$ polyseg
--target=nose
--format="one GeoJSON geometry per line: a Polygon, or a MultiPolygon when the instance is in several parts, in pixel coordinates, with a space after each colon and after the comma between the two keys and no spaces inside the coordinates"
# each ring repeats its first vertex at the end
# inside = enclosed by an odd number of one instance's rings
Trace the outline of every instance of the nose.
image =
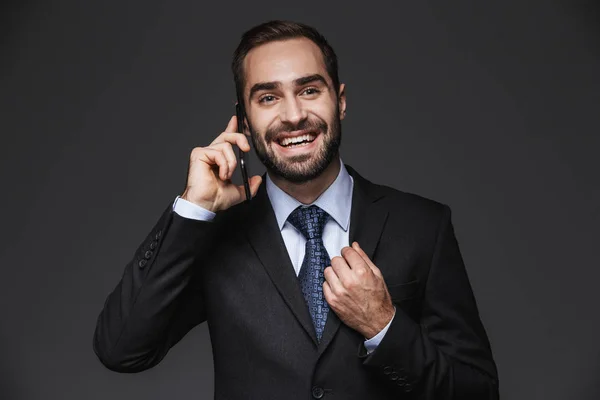
{"type": "Polygon", "coordinates": [[[280,118],[283,123],[289,124],[293,126],[297,126],[302,120],[306,119],[307,114],[302,105],[301,101],[297,97],[293,97],[285,100],[282,104],[282,108],[280,114],[280,118]]]}

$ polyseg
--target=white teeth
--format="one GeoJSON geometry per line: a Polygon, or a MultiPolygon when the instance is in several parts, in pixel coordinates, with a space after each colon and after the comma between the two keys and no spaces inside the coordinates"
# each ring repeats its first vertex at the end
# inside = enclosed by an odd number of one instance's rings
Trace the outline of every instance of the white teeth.
{"type": "Polygon", "coordinates": [[[301,136],[290,138],[286,138],[284,139],[280,142],[282,146],[286,146],[291,143],[297,143],[303,141],[310,141],[314,140],[315,136],[311,134],[306,134],[301,136]]]}

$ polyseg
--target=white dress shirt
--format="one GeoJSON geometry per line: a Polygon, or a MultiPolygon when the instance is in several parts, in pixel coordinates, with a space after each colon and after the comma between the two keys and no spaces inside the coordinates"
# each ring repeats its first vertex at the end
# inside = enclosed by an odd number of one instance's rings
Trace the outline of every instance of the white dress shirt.
{"type": "MultiPolygon", "coordinates": [[[[353,186],[353,179],[349,174],[340,158],[341,168],[335,180],[312,204],[316,205],[325,211],[331,216],[325,224],[322,236],[325,247],[331,259],[336,256],[340,256],[342,247],[349,246],[349,228],[353,186]]],[[[296,273],[298,276],[304,257],[306,238],[287,219],[292,211],[303,204],[276,186],[267,173],[266,184],[267,193],[271,203],[287,250],[296,273]]],[[[174,202],[173,208],[176,213],[182,217],[206,221],[212,220],[217,214],[177,196],[174,202]]],[[[394,317],[376,336],[363,342],[368,353],[373,352],[385,335],[394,317]]]]}

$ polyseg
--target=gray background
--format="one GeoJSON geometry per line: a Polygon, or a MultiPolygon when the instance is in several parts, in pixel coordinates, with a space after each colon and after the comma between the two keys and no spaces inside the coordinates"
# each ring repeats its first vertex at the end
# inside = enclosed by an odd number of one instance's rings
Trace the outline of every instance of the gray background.
{"type": "MultiPolygon", "coordinates": [[[[62,1],[5,3],[2,13],[0,104],[2,219],[0,234],[0,396],[4,399],[212,399],[212,350],[205,324],[191,331],[156,368],[139,374],[119,374],[108,371],[96,360],[91,344],[96,318],[106,297],[119,280],[124,266],[163,210],[183,189],[190,150],[207,144],[224,129],[235,104],[229,60],[243,30],[275,17],[309,23],[323,32],[339,54],[341,80],[347,84],[348,117],[343,124],[342,159],[371,180],[450,204],[457,234],[499,370],[503,399],[599,399],[600,359],[598,305],[599,176],[600,37],[599,8],[596,2],[502,1],[370,2],[351,4],[347,2],[206,2],[196,1],[92,2],[62,1]]],[[[252,173],[264,172],[253,154],[252,173]]]]}

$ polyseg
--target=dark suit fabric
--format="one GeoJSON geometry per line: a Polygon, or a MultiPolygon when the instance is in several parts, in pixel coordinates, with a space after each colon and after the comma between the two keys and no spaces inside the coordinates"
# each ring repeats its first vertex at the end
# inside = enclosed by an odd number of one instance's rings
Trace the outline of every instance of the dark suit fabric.
{"type": "Polygon", "coordinates": [[[107,368],[121,372],[139,372],[158,364],[171,348],[194,326],[207,321],[213,350],[215,385],[215,399],[344,399],[498,399],[497,371],[454,233],[449,207],[429,199],[369,182],[350,167],[346,166],[354,181],[349,239],[357,241],[382,272],[397,311],[387,333],[375,351],[367,356],[363,345],[365,338],[341,322],[334,312],[330,310],[321,343],[317,342],[312,322],[263,182],[255,198],[218,213],[212,222],[185,219],[173,212],[170,204],[125,268],[121,281],[108,297],[98,318],[93,343],[94,352],[107,368]]]}

